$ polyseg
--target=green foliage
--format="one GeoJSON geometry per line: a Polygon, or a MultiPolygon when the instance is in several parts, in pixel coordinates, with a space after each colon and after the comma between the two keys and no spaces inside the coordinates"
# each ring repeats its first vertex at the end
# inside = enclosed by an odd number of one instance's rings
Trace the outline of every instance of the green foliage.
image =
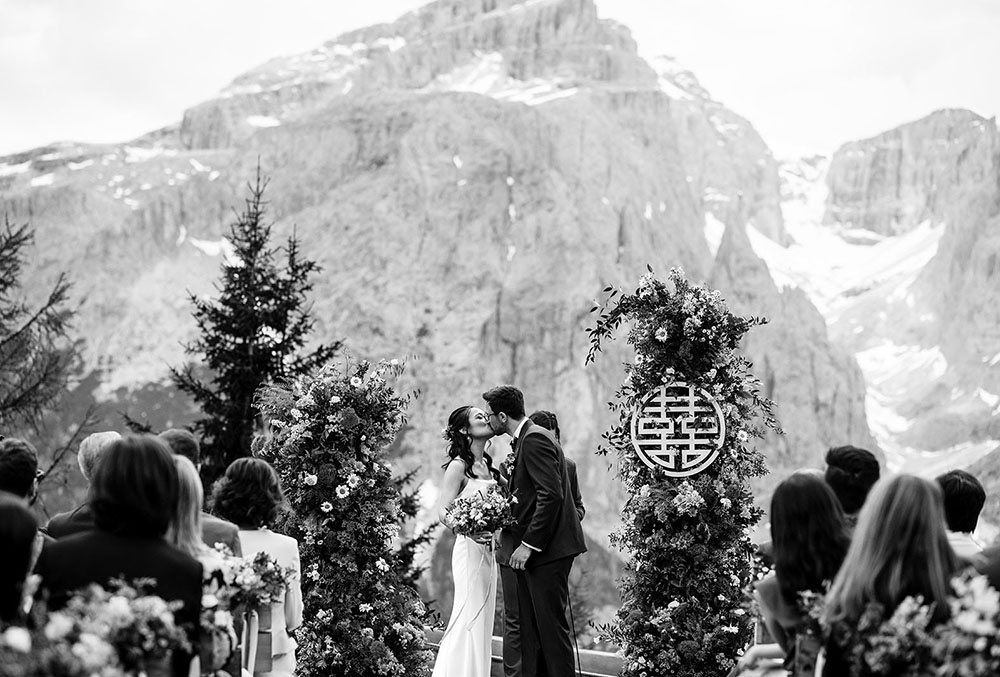
{"type": "Polygon", "coordinates": [[[619,582],[623,603],[614,620],[600,631],[621,648],[624,659],[623,677],[726,675],[740,652],[752,639],[753,625],[743,606],[742,588],[751,580],[751,547],[747,533],[760,517],[746,480],[766,473],[761,454],[748,446],[751,436],[762,436],[765,428],[776,428],[769,401],[759,395],[759,382],[749,374],[750,363],[735,352],[746,331],[765,320],[733,316],[718,292],[690,284],[678,269],[673,269],[669,286],[649,274],[642,277],[638,289],[630,295],[609,287],[595,327],[589,330],[591,342],[588,363],[594,360],[606,342],[614,339],[623,322],[632,323],[627,340],[636,352],[635,364],[626,365],[626,380],[610,406],[620,419],[605,435],[599,454],[616,453],[620,476],[630,496],[623,511],[623,526],[612,535],[612,543],[630,555],[632,574],[619,582]],[[715,462],[696,476],[677,480],[649,467],[634,453],[630,440],[631,416],[647,393],[665,383],[681,381],[709,392],[720,404],[728,432],[715,462]]]}
{"type": "Polygon", "coordinates": [[[299,676],[374,677],[378,675],[416,677],[427,675],[432,654],[424,647],[423,620],[427,612],[416,591],[412,562],[414,546],[394,552],[393,544],[399,534],[401,521],[416,510],[414,495],[400,493],[408,478],[393,479],[384,455],[403,423],[408,397],[399,395],[390,384],[402,373],[402,366],[395,360],[371,366],[368,362],[327,366],[312,376],[297,378],[288,385],[267,385],[260,390],[257,402],[273,432],[260,449],[260,455],[274,464],[294,513],[279,528],[300,542],[305,621],[297,632],[299,676]]]}
{"type": "Polygon", "coordinates": [[[256,182],[248,187],[250,191],[244,210],[231,225],[228,240],[234,250],[224,263],[218,298],[210,301],[190,294],[200,337],[185,347],[188,354],[201,355],[211,375],[209,383],[198,378],[194,364],[170,371],[175,384],[199,403],[205,416],[194,423],[195,431],[200,434],[206,475],[209,479],[221,473],[234,459],[249,455],[251,439],[260,426],[259,413],[254,404],[254,394],[260,385],[309,373],[330,360],[339,348],[339,342],[320,346],[307,353],[303,353],[314,324],[308,300],[312,276],[320,270],[316,263],[301,255],[299,240],[293,235],[282,250],[271,245],[271,225],[265,221],[266,205],[263,195],[268,183],[257,168],[256,182]]]}
{"type": "Polygon", "coordinates": [[[52,286],[37,304],[29,302],[23,295],[21,278],[26,257],[26,250],[32,243],[34,232],[28,225],[13,227],[7,219],[0,231],[0,427],[7,431],[20,426],[37,427],[44,412],[64,390],[73,364],[78,356],[79,346],[67,337],[74,312],[67,307],[70,285],[64,273],[60,273],[52,286]]]}

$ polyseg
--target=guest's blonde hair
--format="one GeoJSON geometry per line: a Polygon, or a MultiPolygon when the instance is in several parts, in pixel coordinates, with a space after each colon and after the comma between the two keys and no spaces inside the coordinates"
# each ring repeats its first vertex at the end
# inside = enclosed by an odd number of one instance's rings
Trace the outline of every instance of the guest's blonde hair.
{"type": "Polygon", "coordinates": [[[178,477],[178,499],[167,540],[178,549],[194,557],[203,556],[209,550],[202,540],[202,522],[203,488],[196,467],[188,458],[174,454],[173,458],[178,477]]]}
{"type": "Polygon", "coordinates": [[[886,614],[891,614],[902,599],[910,595],[923,595],[925,603],[936,603],[935,615],[937,619],[946,618],[948,613],[949,578],[958,568],[958,562],[947,540],[942,493],[936,483],[911,475],[898,475],[876,483],[860,513],[858,523],[846,556],[827,597],[827,619],[830,623],[843,622],[851,625],[861,616],[867,604],[873,602],[883,605],[886,614]]]}

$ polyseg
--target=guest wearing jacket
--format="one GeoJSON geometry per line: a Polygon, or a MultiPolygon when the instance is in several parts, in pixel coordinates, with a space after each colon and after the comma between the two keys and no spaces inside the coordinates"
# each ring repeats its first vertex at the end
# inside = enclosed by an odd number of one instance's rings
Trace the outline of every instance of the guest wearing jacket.
{"type": "MultiPolygon", "coordinates": [[[[235,556],[241,556],[242,552],[239,534],[239,528],[234,524],[202,510],[200,518],[202,539],[209,548],[214,548],[217,543],[223,543],[235,556]]],[[[174,454],[188,458],[199,472],[201,468],[200,445],[196,438],[190,431],[182,429],[169,429],[160,433],[158,437],[165,442],[174,454]]]]}
{"type": "Polygon", "coordinates": [[[214,489],[212,502],[214,512],[238,525],[242,549],[245,557],[252,557],[262,551],[271,554],[281,566],[292,570],[293,574],[281,600],[272,606],[271,614],[270,641],[271,645],[270,666],[261,670],[261,656],[258,650],[254,677],[292,677],[296,671],[295,641],[289,633],[302,623],[303,604],[299,572],[301,568],[297,540],[269,530],[285,505],[285,501],[277,474],[270,464],[261,459],[248,457],[236,460],[228,467],[224,476],[214,489]]]}
{"type": "MultiPolygon", "coordinates": [[[[87,501],[71,511],[60,513],[50,518],[44,530],[51,537],[57,539],[94,528],[94,517],[90,506],[87,501]]],[[[84,478],[89,485],[95,467],[111,444],[121,439],[121,435],[113,431],[92,433],[81,442],[77,454],[78,464],[84,478]]]]}
{"type": "MultiPolygon", "coordinates": [[[[171,546],[165,539],[178,499],[178,479],[170,451],[162,441],[151,435],[132,435],[112,443],[92,473],[88,502],[93,512],[95,528],[62,538],[44,547],[35,571],[41,576],[41,591],[48,596],[50,609],[61,609],[73,592],[90,584],[107,587],[112,579],[153,579],[156,583],[149,592],[166,600],[183,603],[174,616],[178,623],[185,626],[197,645],[202,589],[202,565],[193,557],[171,546]]],[[[192,656],[174,655],[174,671],[177,676],[187,675],[192,656]]]]}

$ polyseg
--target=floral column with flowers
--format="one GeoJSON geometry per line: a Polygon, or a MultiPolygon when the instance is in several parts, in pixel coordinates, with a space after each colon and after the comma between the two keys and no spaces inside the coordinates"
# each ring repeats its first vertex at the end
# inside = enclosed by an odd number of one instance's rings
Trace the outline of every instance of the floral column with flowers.
{"type": "Polygon", "coordinates": [[[751,446],[751,438],[763,436],[765,428],[777,429],[769,401],[759,395],[759,382],[749,373],[750,363],[736,352],[743,335],[764,319],[738,317],[729,311],[720,293],[688,282],[681,270],[673,269],[666,284],[649,272],[631,295],[608,286],[604,303],[596,306],[597,323],[590,331],[589,364],[625,323],[631,325],[626,341],[635,349],[635,363],[625,365],[626,379],[610,406],[620,419],[605,435],[599,453],[616,455],[618,476],[628,492],[621,529],[612,534],[612,542],[628,555],[632,574],[619,581],[622,605],[614,620],[601,629],[606,638],[620,646],[624,661],[623,676],[634,677],[726,675],[752,637],[752,621],[743,609],[743,589],[751,578],[749,530],[760,518],[747,479],[765,474],[762,455],[751,446]],[[716,400],[727,430],[715,460],[703,470],[682,480],[640,460],[631,443],[632,414],[651,391],[681,381],[716,400]]]}
{"type": "Polygon", "coordinates": [[[392,384],[404,370],[398,360],[329,365],[310,378],[300,378],[287,385],[269,385],[258,391],[257,401],[273,432],[258,453],[275,466],[292,509],[281,530],[299,540],[305,613],[303,627],[296,631],[298,675],[307,677],[325,675],[416,677],[428,674],[432,655],[425,647],[422,626],[426,610],[415,589],[401,582],[395,574],[393,544],[399,533],[401,520],[400,493],[383,454],[404,422],[408,398],[396,392],[392,384]]]}

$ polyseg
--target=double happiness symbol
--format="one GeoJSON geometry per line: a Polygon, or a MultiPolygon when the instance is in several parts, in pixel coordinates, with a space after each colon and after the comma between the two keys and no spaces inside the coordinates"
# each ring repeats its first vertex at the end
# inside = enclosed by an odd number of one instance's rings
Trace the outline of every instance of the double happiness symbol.
{"type": "Polygon", "coordinates": [[[641,460],[652,469],[662,469],[668,476],[683,477],[694,475],[706,469],[717,457],[725,438],[725,421],[718,403],[706,392],[681,381],[661,386],[647,394],[632,417],[631,436],[633,446],[641,460]]]}

